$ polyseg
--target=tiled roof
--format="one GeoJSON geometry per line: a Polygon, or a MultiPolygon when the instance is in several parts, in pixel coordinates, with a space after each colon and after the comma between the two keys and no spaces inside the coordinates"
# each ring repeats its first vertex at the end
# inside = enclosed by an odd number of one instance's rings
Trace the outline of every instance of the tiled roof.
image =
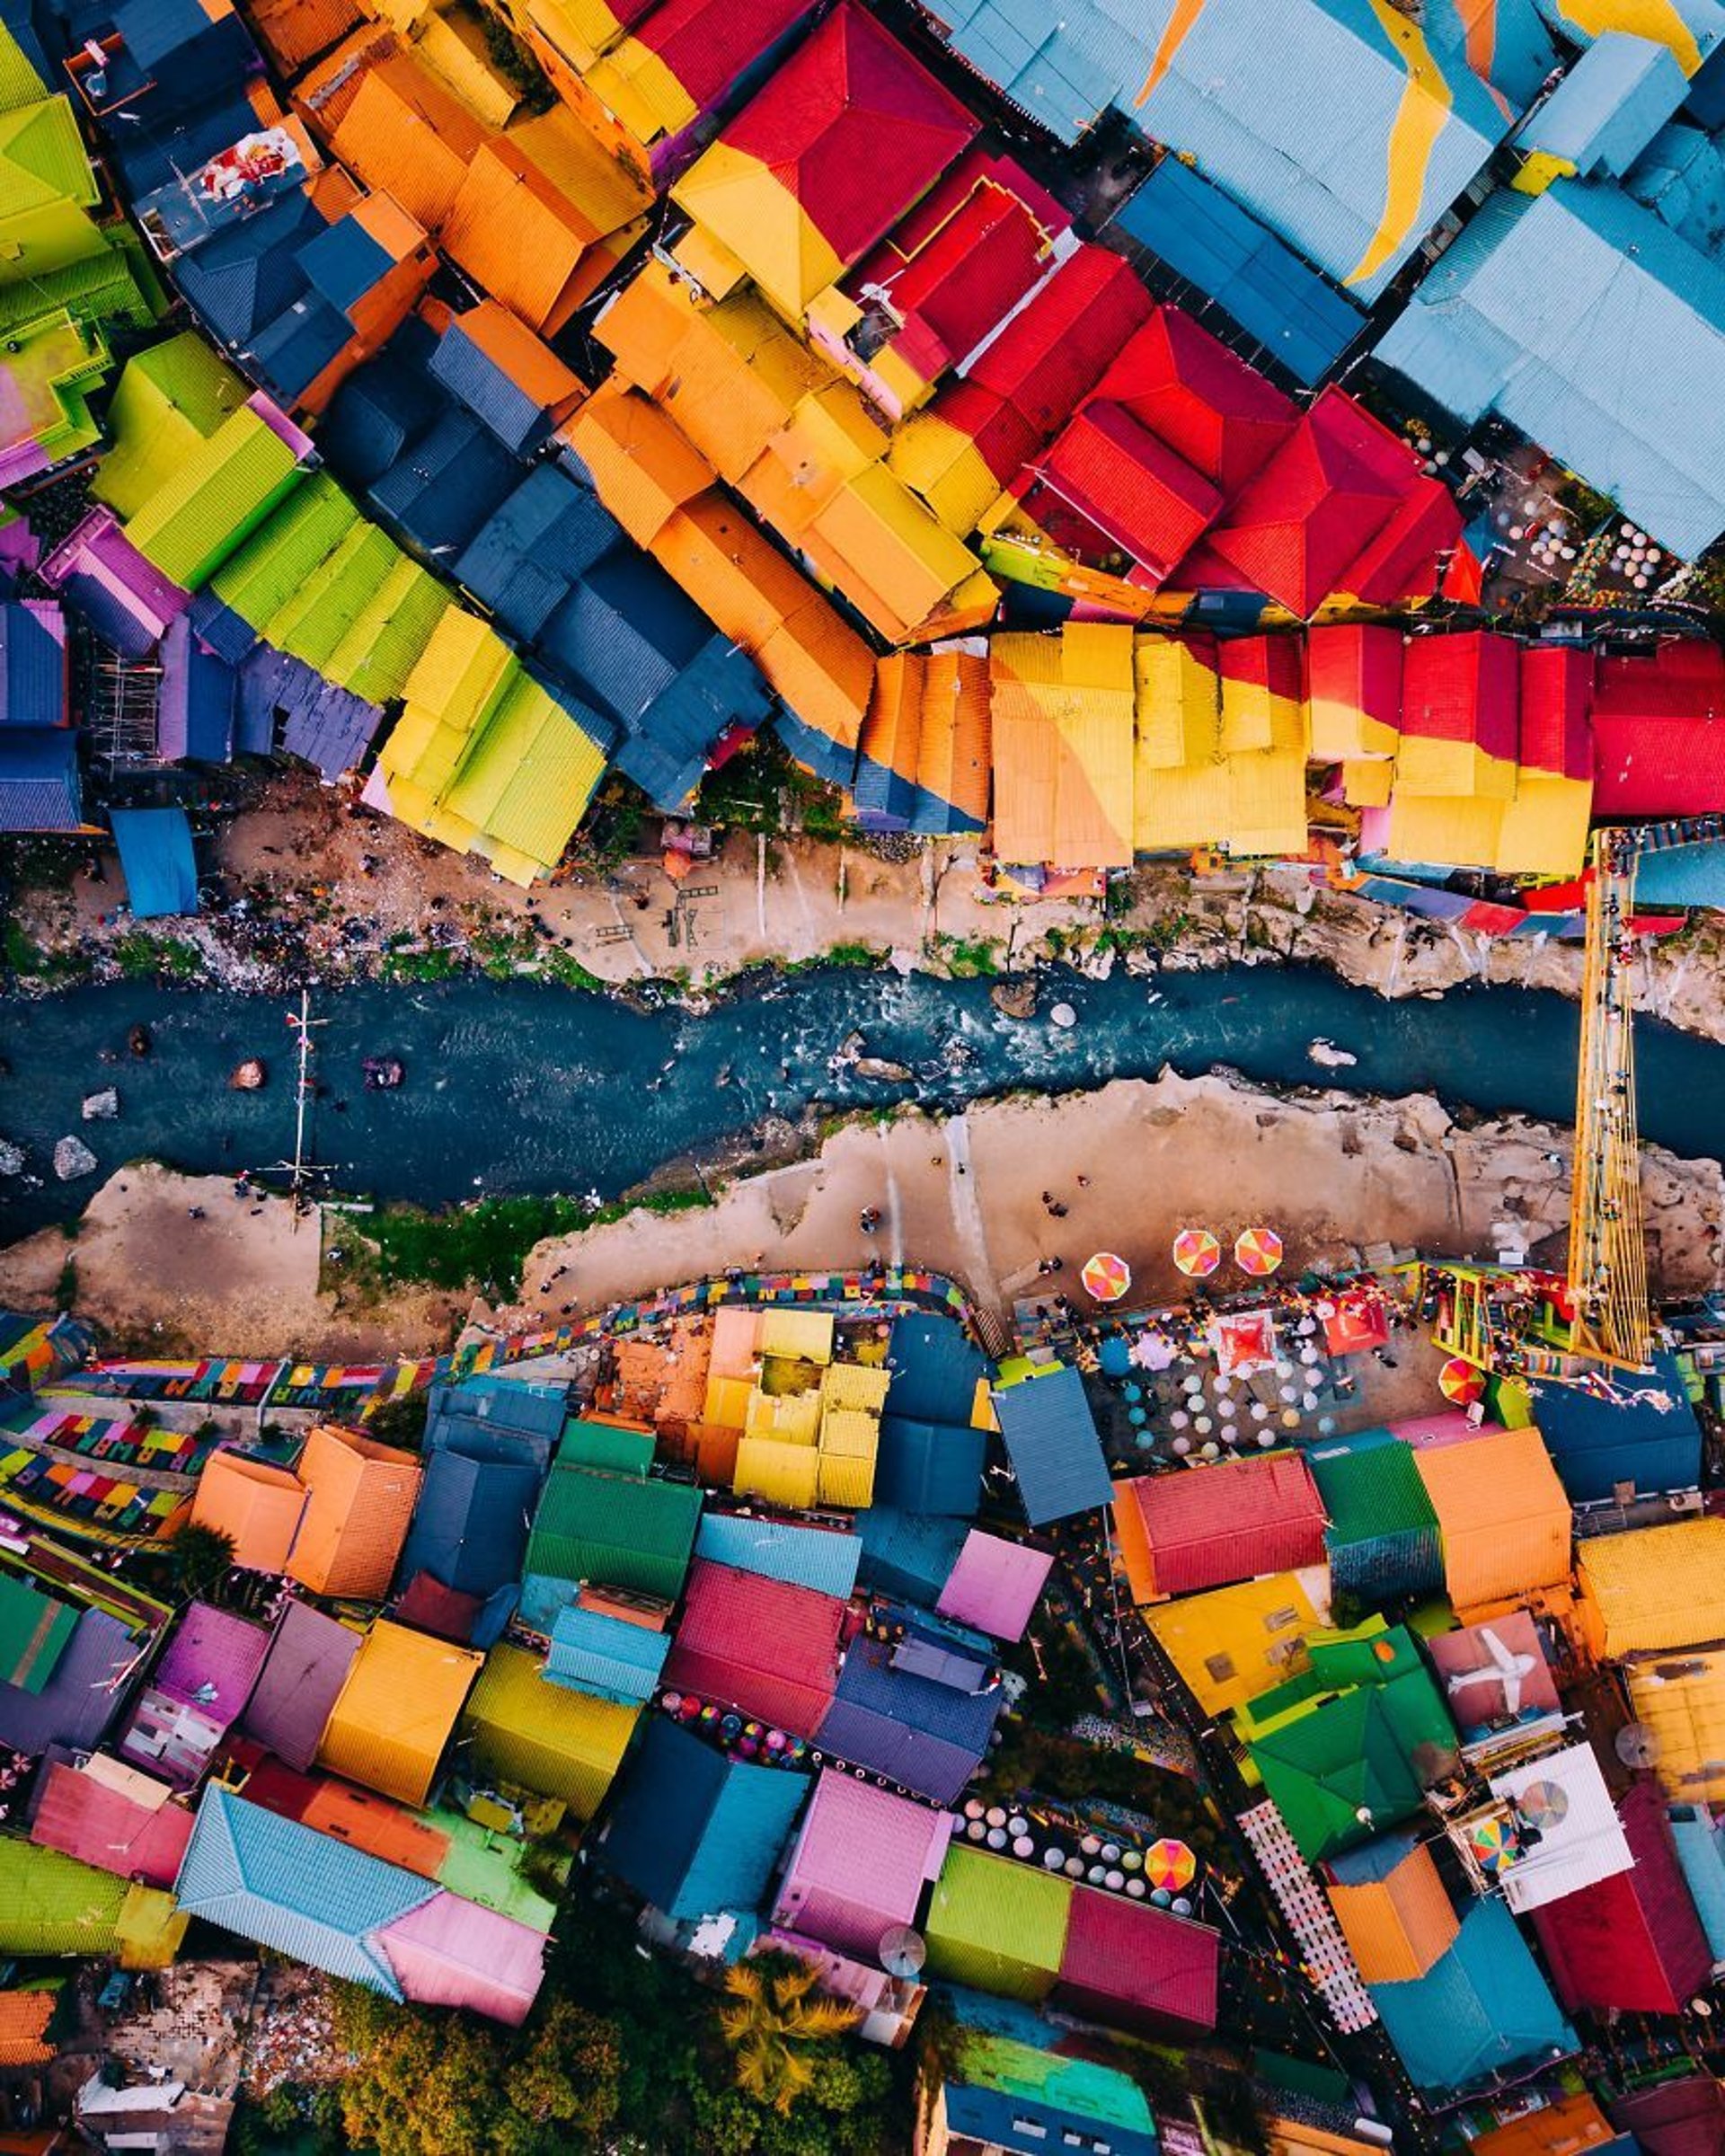
{"type": "Polygon", "coordinates": [[[1143,1541],[1146,1577],[1132,1581],[1139,1599],[1189,1593],[1322,1561],[1324,1507],[1303,1455],[1290,1453],[1132,1479],[1115,1487],[1117,1512],[1122,1502],[1135,1508],[1143,1541]]]}
{"type": "Polygon", "coordinates": [[[1711,1979],[1712,1957],[1676,1859],[1661,1791],[1655,1782],[1633,1784],[1618,1808],[1633,1857],[1632,1866],[1535,1909],[1533,1923],[1560,1999],[1571,2010],[1678,2014],[1711,1979]]]}
{"type": "Polygon", "coordinates": [[[514,1919],[443,1890],[380,1929],[373,1944],[394,1971],[405,1998],[416,2003],[474,2010],[513,2026],[526,2019],[542,1981],[545,1936],[514,1919]]]}
{"type": "Polygon", "coordinates": [[[318,1752],[320,1763],[372,1789],[413,1805],[425,1801],[463,1702],[485,1657],[380,1619],[367,1635],[332,1714],[318,1752]]]}
{"type": "Polygon", "coordinates": [[[1454,1943],[1460,1925],[1429,1847],[1411,1831],[1384,1836],[1359,1850],[1333,1856],[1325,1867],[1330,1901],[1343,1936],[1366,1983],[1411,1981],[1425,1975],[1454,1943]]]}
{"type": "Polygon", "coordinates": [[[1222,507],[1223,494],[1135,418],[1127,406],[1099,397],[1087,402],[1034,468],[1042,481],[1159,582],[1195,543],[1222,507]]]}
{"type": "Polygon", "coordinates": [[[813,1736],[832,1698],[837,1674],[838,1643],[847,1605],[836,1597],[698,1559],[690,1568],[686,1609],[665,1671],[665,1682],[686,1692],[729,1705],[804,1737],[813,1736]]]}
{"type": "Polygon", "coordinates": [[[939,1874],[951,1834],[950,1817],[829,1769],[821,1772],[792,1852],[774,1913],[774,1923],[866,1960],[879,1960],[883,1935],[893,1925],[916,1923],[925,1885],[939,1874]]]}
{"type": "Polygon", "coordinates": [[[1423,1978],[1368,1987],[1388,2034],[1417,2089],[1447,2094],[1575,2050],[1576,2036],[1564,2019],[1506,1905],[1486,1896],[1468,1908],[1455,1943],[1423,1978]]]}
{"type": "Polygon", "coordinates": [[[950,1515],[914,1513],[895,1505],[877,1503],[855,1515],[856,1531],[864,1547],[860,1576],[864,1583],[888,1594],[902,1595],[932,1604],[955,1563],[967,1533],[964,1519],[950,1515]]]}
{"type": "Polygon", "coordinates": [[[300,478],[296,453],[250,407],[234,412],[208,440],[195,446],[175,473],[128,521],[127,536],[151,562],[175,583],[192,590],[203,585],[300,478]]]}
{"type": "Polygon", "coordinates": [[[43,2039],[58,2002],[54,1990],[36,1991],[7,1991],[0,1993],[0,2067],[17,2068],[44,2063],[55,2056],[54,2046],[43,2039]]]}
{"type": "Polygon", "coordinates": [[[269,1631],[243,1617],[199,1601],[187,1606],[151,1679],[153,1687],[172,1699],[195,1702],[212,1719],[226,1727],[239,1718],[261,1667],[270,1642],[269,1631]]]}
{"type": "Polygon", "coordinates": [[[257,1683],[241,1721],[244,1732],[296,1769],[306,1769],[312,1763],[361,1640],[361,1634],[295,1599],[284,1606],[257,1683]]]}

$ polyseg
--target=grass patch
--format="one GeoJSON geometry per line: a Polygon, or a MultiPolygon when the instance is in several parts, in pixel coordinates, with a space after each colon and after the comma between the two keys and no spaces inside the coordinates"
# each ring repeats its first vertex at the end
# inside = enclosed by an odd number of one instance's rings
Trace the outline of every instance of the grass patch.
{"type": "Polygon", "coordinates": [[[349,1277],[361,1270],[384,1286],[426,1285],[454,1290],[474,1286],[494,1294],[518,1294],[526,1257],[541,1240],[620,1219],[636,1208],[664,1216],[703,1208],[714,1202],[703,1188],[688,1188],[656,1191],[636,1201],[616,1200],[597,1208],[568,1197],[502,1197],[481,1199],[447,1212],[430,1213],[415,1206],[393,1206],[344,1226],[343,1241],[370,1245],[371,1261],[361,1268],[348,1264],[349,1277]]]}
{"type": "Polygon", "coordinates": [[[68,1255],[63,1263],[57,1279],[54,1294],[55,1307],[61,1312],[69,1312],[76,1307],[79,1291],[79,1276],[77,1263],[75,1256],[68,1255]]]}
{"type": "Polygon", "coordinates": [[[123,977],[131,981],[163,978],[184,982],[200,978],[204,969],[203,953],[194,944],[174,938],[156,939],[138,931],[128,931],[117,937],[109,949],[123,977]]]}
{"type": "Polygon", "coordinates": [[[950,976],[956,979],[995,976],[1001,972],[1004,946],[998,939],[982,938],[964,939],[942,935],[936,939],[936,954],[943,963],[950,976]]]}
{"type": "Polygon", "coordinates": [[[445,982],[456,977],[464,968],[460,952],[443,947],[426,950],[395,950],[384,953],[380,976],[387,982],[423,985],[445,982]]]}

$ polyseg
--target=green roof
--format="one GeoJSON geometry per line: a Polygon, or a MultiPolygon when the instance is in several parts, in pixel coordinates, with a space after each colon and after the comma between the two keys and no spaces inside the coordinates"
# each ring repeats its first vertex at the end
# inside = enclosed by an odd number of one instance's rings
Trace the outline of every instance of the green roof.
{"type": "Polygon", "coordinates": [[[97,331],[79,327],[64,310],[22,327],[1,323],[8,342],[19,348],[0,357],[0,371],[8,391],[6,431],[0,443],[34,440],[49,465],[92,446],[100,439],[100,432],[88,411],[87,398],[104,378],[109,362],[108,348],[97,331]]]}
{"type": "Polygon", "coordinates": [[[403,558],[394,542],[377,526],[357,519],[332,552],[305,579],[297,590],[271,619],[269,641],[320,671],[403,558]]]}
{"type": "Polygon", "coordinates": [[[1066,1878],[961,1845],[950,1848],[933,1895],[926,1927],[929,1974],[1004,1995],[1031,2000],[1045,1997],[1061,1966],[1073,1888],[1066,1878]]]}
{"type": "Polygon", "coordinates": [[[0,1835],[0,1953],[51,1956],[108,1956],[114,1951],[119,1917],[128,1892],[127,1880],[82,1863],[58,1851],[0,1835]]]}
{"type": "Polygon", "coordinates": [[[401,698],[409,676],[443,613],[454,601],[435,578],[402,554],[332,653],[327,671],[331,678],[353,693],[379,704],[401,698]]]}
{"type": "Polygon", "coordinates": [[[107,420],[114,446],[100,464],[92,491],[122,517],[131,516],[159,492],[226,419],[243,405],[248,391],[243,381],[196,332],[187,331],[148,349],[128,362],[116,387],[107,420]]]}
{"type": "Polygon", "coordinates": [[[651,1434],[574,1418],[565,1424],[556,1456],[562,1464],[606,1469],[612,1471],[643,1476],[653,1459],[656,1444],[651,1434]]]}
{"type": "Polygon", "coordinates": [[[67,1604],[51,1599],[23,1581],[0,1573],[0,1680],[34,1695],[42,1692],[78,1622],[79,1613],[67,1604]]]}
{"type": "Polygon", "coordinates": [[[165,577],[188,589],[199,589],[303,476],[295,452],[255,411],[244,406],[229,416],[208,439],[199,444],[173,473],[129,518],[126,532],[132,542],[165,577]]]}
{"type": "Polygon", "coordinates": [[[1154,2119],[1142,2090],[1126,2071],[1091,2061],[1062,2055],[1008,2037],[962,2028],[948,2078],[973,2087],[984,2087],[1021,2100],[1064,2109],[1091,2125],[1153,2134],[1154,2119]]]}
{"type": "Polygon", "coordinates": [[[101,195],[68,98],[41,97],[36,102],[0,112],[0,232],[8,231],[16,214],[62,202],[88,209],[100,203],[101,195]]]}
{"type": "Polygon", "coordinates": [[[1422,1789],[1379,1692],[1361,1688],[1328,1700],[1251,1742],[1252,1759],[1302,1854],[1312,1862],[1354,1844],[1420,1811],[1422,1789]]]}
{"type": "Polygon", "coordinates": [[[587,1579],[668,1597],[677,1596],[685,1578],[703,1499],[699,1489],[688,1484],[638,1479],[559,1464],[553,1466],[537,1511],[526,1553],[525,1571],[568,1580],[587,1579]]]}
{"type": "Polygon", "coordinates": [[[557,1901],[540,1892],[522,1872],[526,1849],[521,1839],[485,1827],[460,1812],[440,1808],[421,1815],[428,1825],[448,1840],[450,1851],[438,1870],[438,1883],[447,1889],[539,1931],[550,1931],[557,1914],[557,1901]]]}
{"type": "Polygon", "coordinates": [[[495,843],[551,868],[557,862],[590,802],[606,768],[606,749],[534,679],[518,669],[509,679],[491,715],[469,746],[461,766],[444,797],[446,807],[476,826],[495,843]]]}
{"type": "Polygon", "coordinates": [[[0,113],[11,113],[48,95],[47,86],[25,55],[8,25],[0,21],[0,113]]]}
{"type": "Polygon", "coordinates": [[[1308,1462],[1330,1517],[1329,1541],[1340,1546],[1423,1529],[1437,1530],[1438,1519],[1409,1445],[1393,1439],[1363,1445],[1353,1439],[1332,1449],[1320,1446],[1307,1453],[1308,1462]]]}
{"type": "Polygon", "coordinates": [[[320,470],[297,487],[224,563],[212,580],[215,595],[271,642],[279,641],[275,625],[296,604],[299,592],[319,566],[332,554],[358,521],[358,509],[328,474],[320,470]]]}

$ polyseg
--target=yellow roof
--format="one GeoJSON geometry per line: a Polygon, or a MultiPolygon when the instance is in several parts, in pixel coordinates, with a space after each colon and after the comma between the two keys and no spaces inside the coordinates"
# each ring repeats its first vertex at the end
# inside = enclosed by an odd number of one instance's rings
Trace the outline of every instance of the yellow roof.
{"type": "Polygon", "coordinates": [[[1405,791],[1398,769],[1390,797],[1387,851],[1394,860],[1464,866],[1493,866],[1497,862],[1506,804],[1496,799],[1423,796],[1405,791]]]}
{"type": "Polygon", "coordinates": [[[858,392],[848,383],[836,381],[805,393],[739,483],[739,490],[765,522],[792,538],[806,531],[845,484],[868,470],[885,452],[887,437],[858,392]]]}
{"type": "Polygon", "coordinates": [[[1000,483],[969,435],[933,411],[924,411],[914,414],[894,435],[888,459],[890,468],[926,501],[942,523],[954,534],[964,537],[974,531],[1001,493],[1000,483]]]}
{"type": "Polygon", "coordinates": [[[1725,1648],[1708,1648],[1629,1659],[1623,1668],[1633,1717],[1651,1732],[1657,1745],[1656,1771],[1668,1795],[1674,1799],[1717,1804],[1725,1799],[1725,1648]]]}
{"type": "Polygon", "coordinates": [[[380,1619],[367,1635],[349,1669],[318,1752],[319,1764],[406,1804],[421,1806],[428,1798],[445,1748],[469,1690],[485,1658],[482,1655],[380,1619]]]}
{"type": "Polygon", "coordinates": [[[1219,678],[1181,638],[1147,634],[1134,640],[1136,761],[1140,782],[1147,773],[1191,767],[1213,755],[1220,744],[1219,678]]]}
{"type": "Polygon", "coordinates": [[[664,137],[686,128],[699,116],[698,110],[671,70],[656,52],[634,36],[625,36],[588,72],[588,87],[642,146],[650,146],[664,137]]]}
{"type": "Polygon", "coordinates": [[[474,1764],[500,1780],[541,1795],[562,1798],[583,1820],[592,1816],[619,1766],[641,1710],[635,1706],[613,1702],[544,1680],[540,1657],[520,1647],[502,1642],[491,1650],[462,1719],[464,1747],[470,1746],[474,1764]]]}
{"type": "Polygon", "coordinates": [[[1472,741],[1438,739],[1402,734],[1396,751],[1396,793],[1400,795],[1474,798],[1499,801],[1513,799],[1517,769],[1513,763],[1490,755],[1472,741]]]}
{"type": "MultiPolygon", "coordinates": [[[[427,12],[426,0],[413,0],[413,13],[418,19],[413,40],[416,54],[488,128],[504,128],[520,102],[519,92],[498,75],[488,59],[476,22],[459,15],[427,12]]],[[[394,10],[385,3],[379,11],[394,15],[394,10]]]]}
{"type": "Polygon", "coordinates": [[[840,1455],[822,1451],[818,1456],[817,1496],[820,1503],[852,1509],[861,1509],[871,1505],[876,1462],[872,1453],[864,1457],[840,1455]]]}
{"type": "Polygon", "coordinates": [[[766,1394],[757,1388],[750,1392],[743,1425],[748,1436],[810,1446],[816,1444],[821,1418],[820,1399],[818,1391],[766,1394]]]}
{"type": "Polygon", "coordinates": [[[721,140],[711,145],[672,190],[672,199],[741,261],[756,285],[792,321],[800,320],[809,303],[841,274],[845,263],[803,211],[795,196],[757,158],[721,140]]]}
{"type": "Polygon", "coordinates": [[[1232,755],[1228,760],[1228,817],[1225,838],[1230,851],[1238,857],[1300,853],[1305,848],[1308,837],[1305,777],[1306,759],[1300,750],[1289,750],[1232,755]]]}
{"type": "Polygon", "coordinates": [[[815,1503],[819,1472],[819,1456],[815,1447],[745,1435],[738,1445],[734,1486],[739,1492],[750,1492],[792,1509],[807,1509],[815,1503]]]}
{"type": "Polygon", "coordinates": [[[1394,771],[1393,762],[1385,756],[1347,760],[1342,766],[1343,798],[1349,805],[1358,808],[1386,807],[1391,800],[1394,771]]]}
{"type": "Polygon", "coordinates": [[[878,1414],[887,1399],[891,1381],[890,1373],[885,1369],[852,1363],[833,1363],[824,1372],[821,1382],[821,1395],[829,1409],[854,1409],[878,1414]]]}
{"type": "Polygon", "coordinates": [[[762,1355],[779,1356],[824,1365],[831,1362],[834,1348],[835,1320],[831,1312],[784,1307],[771,1307],[762,1312],[757,1348],[762,1355]]]}
{"type": "Polygon", "coordinates": [[[879,1445],[880,1425],[877,1414],[862,1409],[827,1406],[820,1418],[818,1443],[823,1453],[851,1458],[873,1458],[879,1445]]]}
{"type": "Polygon", "coordinates": [[[1230,1711],[1309,1666],[1303,1640],[1322,1622],[1316,1597],[1328,1598],[1327,1575],[1322,1568],[1303,1573],[1283,1573],[1163,1604],[1146,1613],[1146,1622],[1206,1715],[1214,1716],[1230,1711]]]}
{"type": "Polygon", "coordinates": [[[1454,1942],[1460,1925],[1427,1844],[1418,1842],[1384,1878],[1349,1886],[1332,1881],[1327,1885],[1328,1895],[1346,1942],[1367,1984],[1414,1980],[1425,1975],[1454,1942]]]}
{"type": "Polygon", "coordinates": [[[597,234],[623,233],[652,204],[652,192],[640,173],[621,158],[611,155],[578,117],[560,103],[543,114],[518,120],[509,129],[509,140],[526,154],[562,196],[573,206],[597,234]]]}
{"type": "Polygon", "coordinates": [[[994,639],[991,650],[995,853],[1006,862],[1049,862],[1066,868],[1129,866],[1134,850],[1133,782],[1135,677],[1131,628],[1102,624],[1070,624],[1057,636],[1010,633],[994,639]]]}
{"type": "Polygon", "coordinates": [[[1499,834],[1495,865],[1505,873],[1544,875],[1567,879],[1579,876],[1585,862],[1591,808],[1592,782],[1522,768],[1518,771],[1516,798],[1506,805],[1499,834]]]}
{"type": "Polygon", "coordinates": [[[1584,1598],[1597,1617],[1597,1639],[1604,1654],[1614,1657],[1638,1652],[1677,1648],[1725,1640],[1725,1519],[1704,1516],[1583,1541],[1579,1546],[1579,1568],[1584,1598]]]}
{"type": "Polygon", "coordinates": [[[707,1383],[702,1419],[709,1425],[739,1430],[745,1428],[754,1392],[750,1378],[739,1375],[726,1375],[712,1373],[707,1383]]]}

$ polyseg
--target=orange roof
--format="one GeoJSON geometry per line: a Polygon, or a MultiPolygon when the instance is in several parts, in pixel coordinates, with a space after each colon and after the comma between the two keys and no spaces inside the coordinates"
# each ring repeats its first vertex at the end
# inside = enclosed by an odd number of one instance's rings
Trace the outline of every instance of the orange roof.
{"type": "Polygon", "coordinates": [[[496,366],[540,410],[560,420],[575,411],[588,393],[579,378],[555,356],[547,344],[504,305],[490,298],[456,318],[462,333],[496,366]]]}
{"type": "Polygon", "coordinates": [[[638,392],[624,387],[615,376],[593,394],[561,435],[586,464],[603,505],[638,544],[650,546],[675,511],[712,486],[712,473],[663,410],[638,392]]]}
{"type": "Polygon", "coordinates": [[[357,226],[381,245],[397,263],[405,260],[426,243],[428,236],[422,227],[387,193],[367,194],[354,205],[352,215],[357,226]]]}
{"type": "Polygon", "coordinates": [[[52,2046],[44,2041],[44,2034],[54,2011],[57,1994],[48,1991],[0,1991],[0,2067],[16,2067],[46,2063],[55,2055],[52,2046]]]}
{"type": "Polygon", "coordinates": [[[992,738],[991,680],[986,653],[949,648],[928,653],[923,682],[922,720],[916,772],[918,787],[979,824],[987,818],[992,738]]]}
{"type": "Polygon", "coordinates": [[[752,653],[758,652],[777,627],[814,595],[812,586],[744,515],[715,489],[691,500],[670,518],[649,549],[724,634],[752,653]]]}
{"type": "Polygon", "coordinates": [[[320,1782],[298,1816],[305,1825],[374,1856],[426,1878],[435,1878],[450,1851],[450,1838],[385,1798],[341,1781],[329,1780],[320,1782]]]}
{"type": "Polygon", "coordinates": [[[1475,2156],[1579,2156],[1579,2152],[1602,2146],[1614,2139],[1614,2132],[1593,2097],[1584,2091],[1564,2097],[1475,2137],[1471,2144],[1475,2156]]]}
{"type": "Polygon", "coordinates": [[[196,1487],[190,1523],[227,1535],[233,1543],[236,1566],[276,1575],[285,1571],[305,1508],[305,1492],[292,1472],[229,1450],[218,1450],[210,1457],[196,1487]]]}
{"type": "Polygon", "coordinates": [[[1331,1878],[1326,1889],[1345,1940],[1367,1984],[1410,1981],[1424,1975],[1455,1940],[1460,1925],[1427,1845],[1414,1842],[1400,1862],[1382,1877],[1346,1883],[1331,1878]]]}
{"type": "Polygon", "coordinates": [[[420,1805],[426,1799],[463,1703],[484,1660],[484,1656],[381,1619],[371,1628],[353,1662],[317,1753],[320,1764],[406,1804],[420,1805]]]}
{"type": "Polygon", "coordinates": [[[774,631],[755,657],[763,675],[793,715],[845,748],[855,747],[871,691],[875,664],[874,654],[827,601],[811,592],[804,605],[774,631]]]}
{"type": "Polygon", "coordinates": [[[254,28],[285,75],[290,75],[357,28],[365,18],[353,0],[259,0],[250,12],[254,28]]]}
{"type": "Polygon", "coordinates": [[[409,53],[398,50],[367,67],[331,140],[336,155],[373,189],[387,190],[429,232],[439,234],[449,219],[471,163],[486,139],[481,125],[458,101],[443,90],[409,53]]]}
{"type": "Polygon", "coordinates": [[[1571,1509],[1537,1429],[1523,1428],[1477,1436],[1459,1443],[1416,1447],[1415,1462],[1439,1521],[1448,1594],[1458,1612],[1567,1581],[1570,1572],[1571,1509]]]}
{"type": "Polygon", "coordinates": [[[442,236],[446,251],[482,287],[535,329],[553,335],[565,324],[591,285],[579,275],[588,246],[602,236],[599,231],[510,140],[493,137],[476,146],[454,198],[442,236]]]}
{"type": "Polygon", "coordinates": [[[387,25],[366,21],[299,80],[291,95],[295,110],[329,140],[350,110],[367,77],[368,67],[399,49],[399,42],[387,25]]]}
{"type": "Polygon", "coordinates": [[[347,1599],[380,1602],[386,1595],[419,1491],[422,1473],[413,1454],[336,1426],[321,1425],[312,1430],[298,1463],[298,1474],[310,1494],[288,1569],[314,1593],[347,1599]]]}

